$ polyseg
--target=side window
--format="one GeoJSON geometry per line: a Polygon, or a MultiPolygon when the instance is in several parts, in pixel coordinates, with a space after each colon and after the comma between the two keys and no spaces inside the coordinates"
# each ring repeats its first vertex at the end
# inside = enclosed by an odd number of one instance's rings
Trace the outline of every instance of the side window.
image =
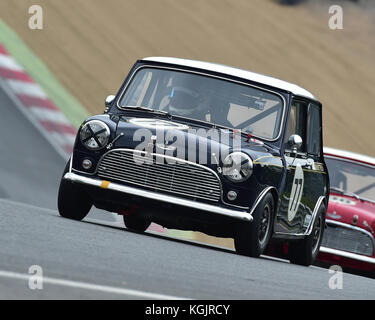
{"type": "Polygon", "coordinates": [[[308,107],[308,112],[307,135],[307,153],[314,156],[320,156],[321,148],[321,133],[322,127],[320,115],[320,109],[318,105],[310,103],[308,107]]]}
{"type": "Polygon", "coordinates": [[[142,105],[142,101],[144,98],[147,89],[152,77],[152,72],[146,72],[143,70],[140,71],[141,76],[135,78],[135,81],[131,82],[130,86],[129,86],[128,90],[131,94],[127,95],[127,96],[122,98],[120,105],[125,106],[138,106],[142,105]]]}
{"type": "Polygon", "coordinates": [[[302,145],[298,151],[301,152],[306,152],[306,123],[307,111],[308,103],[301,101],[293,100],[291,104],[290,110],[284,142],[286,146],[286,150],[290,152],[290,148],[288,145],[288,141],[289,137],[293,134],[297,134],[301,137],[303,141],[302,145]]]}

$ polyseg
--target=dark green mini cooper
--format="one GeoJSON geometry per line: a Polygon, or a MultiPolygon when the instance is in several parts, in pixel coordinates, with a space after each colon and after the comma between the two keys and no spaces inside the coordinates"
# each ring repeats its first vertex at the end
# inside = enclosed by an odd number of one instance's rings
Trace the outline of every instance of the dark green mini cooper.
{"type": "Polygon", "coordinates": [[[72,156],[65,169],[59,189],[58,208],[63,217],[81,221],[93,206],[123,215],[126,228],[143,233],[152,221],[166,228],[200,231],[214,236],[234,238],[236,251],[240,254],[257,257],[265,251],[270,243],[287,243],[290,262],[310,266],[318,254],[324,228],[329,188],[329,182],[322,150],[322,105],[312,94],[298,86],[270,77],[222,65],[174,58],[152,57],[137,61],[116,95],[107,97],[105,114],[92,116],[83,123],[78,132],[72,156]]]}

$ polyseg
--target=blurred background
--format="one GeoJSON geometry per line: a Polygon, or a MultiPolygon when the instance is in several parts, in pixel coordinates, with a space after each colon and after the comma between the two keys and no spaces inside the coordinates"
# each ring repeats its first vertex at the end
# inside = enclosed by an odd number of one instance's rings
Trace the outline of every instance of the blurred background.
{"type": "Polygon", "coordinates": [[[374,132],[375,96],[375,1],[273,0],[139,0],[135,1],[119,0],[67,0],[63,1],[43,0],[0,0],[0,16],[23,40],[48,67],[62,84],[77,98],[90,114],[104,111],[104,100],[106,96],[117,91],[133,63],[140,58],[150,56],[168,56],[209,61],[233,66],[280,78],[302,86],[318,97],[323,104],[324,145],[375,156],[374,132]],[[30,30],[28,26],[29,14],[28,9],[33,3],[43,7],[43,30],[30,30]],[[343,30],[331,30],[328,24],[330,17],[329,6],[337,4],[343,7],[343,30]]]}
{"type": "Polygon", "coordinates": [[[104,98],[109,94],[116,92],[133,63],[140,58],[148,56],[169,56],[201,60],[225,64],[277,77],[301,85],[317,96],[324,104],[324,145],[350,150],[375,156],[374,130],[375,100],[375,1],[273,0],[105,0],[67,0],[63,1],[41,0],[0,0],[0,16],[45,63],[66,88],[77,98],[90,113],[102,112],[104,98]],[[31,4],[39,4],[43,9],[43,30],[30,30],[27,23],[30,16],[28,10],[31,4]],[[330,15],[329,8],[334,3],[343,7],[343,30],[331,30],[328,25],[330,15]]]}

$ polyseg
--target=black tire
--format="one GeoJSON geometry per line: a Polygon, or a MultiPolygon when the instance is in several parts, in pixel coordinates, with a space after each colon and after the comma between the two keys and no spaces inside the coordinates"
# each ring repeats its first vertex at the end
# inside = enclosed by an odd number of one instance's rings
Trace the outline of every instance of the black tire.
{"type": "Polygon", "coordinates": [[[311,234],[304,239],[299,241],[294,241],[289,243],[288,253],[290,262],[297,265],[308,266],[313,264],[318,255],[324,231],[326,210],[325,205],[322,204],[319,209],[314,224],[311,234]]]}
{"type": "Polygon", "coordinates": [[[235,248],[237,253],[243,255],[253,257],[259,257],[266,249],[272,235],[274,212],[275,210],[274,199],[271,193],[268,193],[258,205],[253,215],[253,221],[249,223],[242,223],[238,228],[237,233],[234,239],[235,248]]]}
{"type": "Polygon", "coordinates": [[[92,201],[79,184],[75,184],[69,181],[63,179],[63,177],[69,170],[69,160],[66,166],[62,177],[60,183],[58,194],[58,209],[59,213],[62,217],[79,221],[85,218],[89,212],[92,206],[92,201]]]}
{"type": "Polygon", "coordinates": [[[124,223],[127,229],[128,229],[131,231],[139,232],[143,232],[147,230],[151,223],[151,221],[150,221],[145,218],[139,217],[135,215],[132,215],[126,216],[124,214],[123,219],[124,223]]]}

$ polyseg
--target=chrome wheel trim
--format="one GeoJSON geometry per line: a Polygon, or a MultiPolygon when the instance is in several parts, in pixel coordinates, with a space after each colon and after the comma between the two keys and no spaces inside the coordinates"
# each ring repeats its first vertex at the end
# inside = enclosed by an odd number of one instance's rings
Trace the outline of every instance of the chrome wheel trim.
{"type": "Polygon", "coordinates": [[[263,245],[265,242],[267,238],[270,231],[271,219],[271,207],[269,203],[267,203],[263,210],[259,227],[258,240],[260,245],[263,245]]]}
{"type": "Polygon", "coordinates": [[[312,252],[314,253],[317,251],[321,236],[322,232],[322,218],[320,214],[317,218],[316,224],[314,226],[312,233],[313,238],[312,241],[312,248],[313,248],[312,252]]]}

